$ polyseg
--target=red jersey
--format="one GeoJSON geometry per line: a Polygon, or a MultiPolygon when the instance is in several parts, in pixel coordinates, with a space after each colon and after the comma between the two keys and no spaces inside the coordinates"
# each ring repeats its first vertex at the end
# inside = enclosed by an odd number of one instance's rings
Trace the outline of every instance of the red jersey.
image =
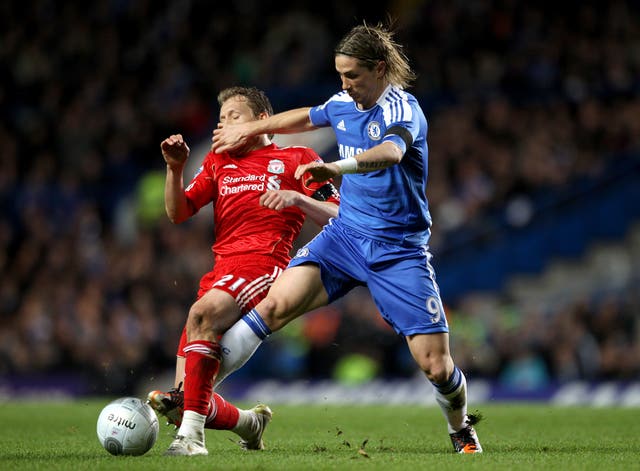
{"type": "MultiPolygon", "coordinates": [[[[328,183],[314,183],[308,186],[303,181],[295,179],[294,172],[300,164],[322,160],[312,149],[305,147],[293,147],[279,148],[273,144],[240,156],[209,152],[205,157],[202,165],[184,192],[195,212],[209,203],[213,202],[215,240],[212,249],[216,257],[244,255],[264,255],[271,256],[286,264],[294,241],[301,231],[305,215],[296,205],[277,211],[259,205],[259,198],[267,190],[293,190],[311,196],[328,183]]],[[[335,191],[325,200],[339,203],[339,195],[335,191]]]]}

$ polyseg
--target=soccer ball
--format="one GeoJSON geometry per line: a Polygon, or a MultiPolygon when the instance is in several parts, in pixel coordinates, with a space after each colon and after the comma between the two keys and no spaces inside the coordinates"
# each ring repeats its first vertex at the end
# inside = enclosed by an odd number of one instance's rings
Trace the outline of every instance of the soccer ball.
{"type": "Polygon", "coordinates": [[[97,423],[97,436],[102,446],[113,455],[142,455],[152,448],[157,439],[159,428],[158,421],[155,413],[149,405],[134,397],[124,397],[115,400],[104,407],[99,415],[97,423]]]}

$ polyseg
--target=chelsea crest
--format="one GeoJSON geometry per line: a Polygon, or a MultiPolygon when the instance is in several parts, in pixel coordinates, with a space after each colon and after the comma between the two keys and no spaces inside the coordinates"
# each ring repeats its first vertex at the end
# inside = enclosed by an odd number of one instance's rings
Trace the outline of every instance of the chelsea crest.
{"type": "Polygon", "coordinates": [[[369,138],[375,141],[379,140],[381,137],[381,131],[380,124],[376,121],[372,121],[367,125],[367,130],[369,138]]]}

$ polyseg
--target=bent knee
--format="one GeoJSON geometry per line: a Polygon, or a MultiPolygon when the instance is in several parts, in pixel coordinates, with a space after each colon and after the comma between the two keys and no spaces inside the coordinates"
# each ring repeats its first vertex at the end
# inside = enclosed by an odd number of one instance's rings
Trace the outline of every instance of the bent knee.
{"type": "Polygon", "coordinates": [[[215,319],[215,314],[212,312],[202,308],[196,304],[190,309],[187,320],[187,336],[189,341],[198,339],[207,340],[215,340],[218,334],[215,319]]]}
{"type": "Polygon", "coordinates": [[[427,357],[419,361],[419,366],[431,382],[437,384],[442,384],[446,382],[453,372],[453,362],[449,356],[439,356],[437,357],[427,357]]]}
{"type": "Polygon", "coordinates": [[[269,328],[273,331],[278,330],[288,323],[295,316],[288,305],[285,301],[275,296],[268,296],[258,305],[257,310],[260,315],[269,328]]]}

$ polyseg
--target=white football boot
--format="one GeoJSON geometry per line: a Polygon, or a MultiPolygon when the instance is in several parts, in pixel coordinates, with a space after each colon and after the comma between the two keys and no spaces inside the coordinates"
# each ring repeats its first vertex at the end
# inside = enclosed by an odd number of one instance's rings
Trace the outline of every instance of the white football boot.
{"type": "Polygon", "coordinates": [[[262,439],[263,434],[266,427],[272,418],[272,411],[267,405],[259,404],[249,410],[254,416],[251,424],[246,433],[241,435],[241,439],[239,443],[241,447],[247,450],[264,450],[264,443],[262,439]]]}
{"type": "Polygon", "coordinates": [[[178,434],[164,454],[167,456],[187,456],[208,455],[208,451],[203,442],[195,439],[179,435],[178,434]]]}

